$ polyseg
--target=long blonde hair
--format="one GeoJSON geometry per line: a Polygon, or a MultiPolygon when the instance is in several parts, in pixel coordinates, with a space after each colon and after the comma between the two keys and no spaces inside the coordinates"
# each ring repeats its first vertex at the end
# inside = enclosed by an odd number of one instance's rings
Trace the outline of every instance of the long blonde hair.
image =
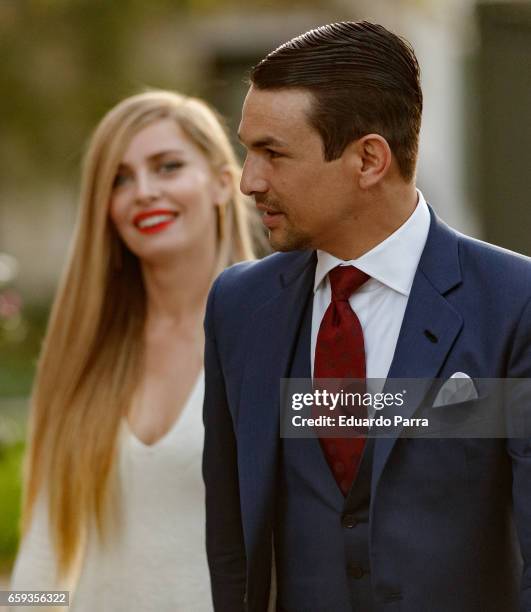
{"type": "Polygon", "coordinates": [[[56,552],[58,577],[66,576],[74,564],[89,523],[94,518],[99,535],[103,536],[107,525],[111,483],[120,421],[130,404],[139,376],[142,357],[142,337],[145,314],[145,293],[138,259],[123,245],[109,219],[108,208],[113,184],[119,163],[131,138],[142,128],[159,119],[172,118],[205,155],[214,172],[228,169],[232,177],[232,197],[218,216],[218,270],[231,262],[253,258],[252,243],[248,226],[246,203],[238,189],[240,169],[226,133],[214,111],[201,100],[166,91],[152,91],[127,98],[106,114],[93,134],[83,164],[79,214],[67,262],[52,309],[33,388],[21,529],[26,533],[40,490],[46,491],[53,545],[56,552]]]}

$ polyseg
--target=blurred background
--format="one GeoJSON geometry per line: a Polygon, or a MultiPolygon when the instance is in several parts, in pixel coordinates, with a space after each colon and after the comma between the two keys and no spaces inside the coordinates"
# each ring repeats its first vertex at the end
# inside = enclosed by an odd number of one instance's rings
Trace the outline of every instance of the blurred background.
{"type": "Polygon", "coordinates": [[[531,255],[531,216],[529,175],[531,167],[531,2],[463,0],[269,0],[249,2],[229,0],[0,0],[0,365],[0,585],[6,582],[17,545],[21,466],[29,390],[50,303],[63,264],[76,212],[80,160],[89,134],[102,115],[121,98],[149,87],[170,88],[205,97],[226,116],[230,127],[235,132],[246,87],[244,77],[253,64],[280,43],[311,28],[334,21],[365,19],[376,21],[405,36],[413,45],[421,63],[425,101],[418,182],[428,201],[447,222],[464,232],[514,250],[531,255]]]}

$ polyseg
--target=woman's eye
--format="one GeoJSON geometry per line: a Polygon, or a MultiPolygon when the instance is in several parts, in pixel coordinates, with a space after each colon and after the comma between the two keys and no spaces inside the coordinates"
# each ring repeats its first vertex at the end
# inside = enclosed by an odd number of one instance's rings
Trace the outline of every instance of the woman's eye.
{"type": "Polygon", "coordinates": [[[113,189],[116,188],[123,186],[131,177],[131,175],[123,173],[118,173],[115,177],[113,183],[113,189]]]}
{"type": "Polygon", "coordinates": [[[180,168],[184,165],[184,163],[180,161],[169,161],[162,163],[159,167],[159,171],[162,173],[170,173],[174,172],[180,168]]]}

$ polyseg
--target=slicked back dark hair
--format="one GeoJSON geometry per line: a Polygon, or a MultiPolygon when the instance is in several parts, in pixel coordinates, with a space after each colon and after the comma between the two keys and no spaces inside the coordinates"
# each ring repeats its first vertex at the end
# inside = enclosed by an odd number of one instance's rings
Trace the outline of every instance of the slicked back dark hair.
{"type": "Polygon", "coordinates": [[[325,159],[329,161],[339,158],[348,144],[370,133],[377,133],[386,139],[397,161],[401,175],[407,180],[412,179],[415,173],[422,108],[422,96],[419,65],[411,45],[405,40],[380,25],[362,22],[341,22],[319,27],[294,38],[274,50],[251,70],[250,82],[258,89],[302,88],[312,92],[314,99],[309,120],[322,138],[325,159]]]}

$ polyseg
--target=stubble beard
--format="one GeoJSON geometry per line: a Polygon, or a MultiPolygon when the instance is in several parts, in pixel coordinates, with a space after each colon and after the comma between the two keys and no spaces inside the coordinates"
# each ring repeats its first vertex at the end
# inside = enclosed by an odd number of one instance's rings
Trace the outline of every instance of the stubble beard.
{"type": "Polygon", "coordinates": [[[312,242],[312,238],[305,232],[293,227],[279,202],[274,197],[257,194],[254,202],[263,204],[284,215],[284,222],[281,227],[276,230],[268,230],[268,240],[273,250],[281,252],[287,252],[297,250],[303,250],[311,248],[312,242]]]}
{"type": "Polygon", "coordinates": [[[271,246],[275,251],[286,252],[298,250],[306,250],[312,248],[312,241],[310,236],[303,232],[292,227],[284,229],[282,232],[278,231],[268,231],[268,238],[271,246]]]}

